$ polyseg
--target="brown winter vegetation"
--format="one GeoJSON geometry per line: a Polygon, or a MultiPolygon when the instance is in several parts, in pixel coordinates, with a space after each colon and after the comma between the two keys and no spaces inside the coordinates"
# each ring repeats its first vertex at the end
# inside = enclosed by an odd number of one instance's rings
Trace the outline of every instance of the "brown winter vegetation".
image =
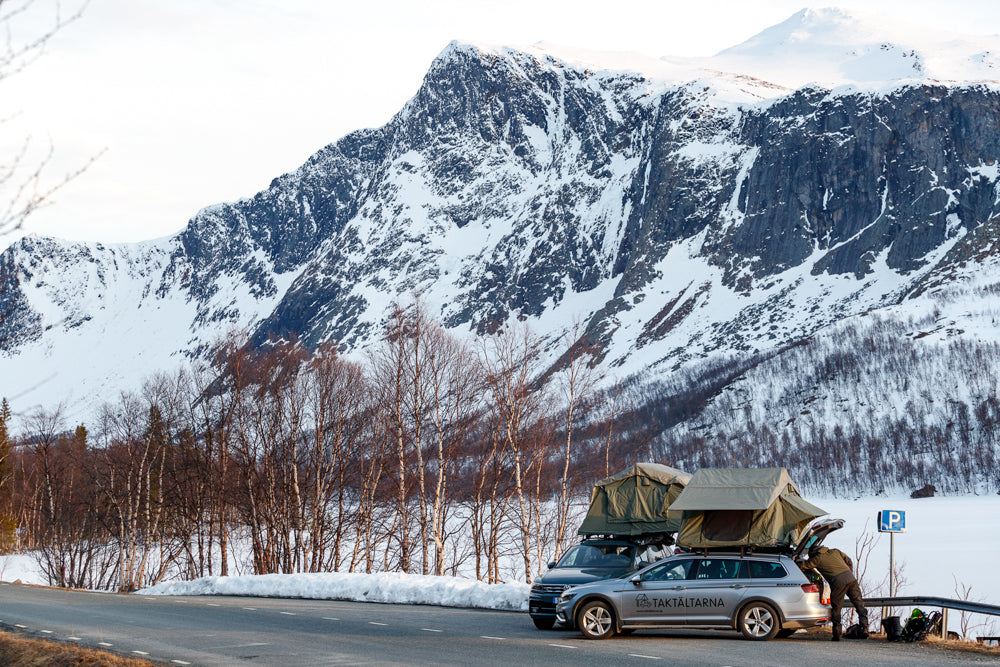
{"type": "Polygon", "coordinates": [[[1000,646],[993,644],[979,643],[970,638],[965,640],[959,639],[946,639],[932,636],[927,638],[927,645],[938,648],[961,651],[964,652],[995,657],[1000,657],[1000,646]]]}
{"type": "Polygon", "coordinates": [[[20,417],[22,436],[7,435],[12,416],[5,401],[0,418],[0,504],[5,550],[33,552],[51,585],[132,592],[165,579],[227,574],[235,561],[241,573],[356,572],[393,571],[435,574],[470,572],[489,583],[514,578],[530,581],[558,551],[576,538],[569,503],[614,468],[631,463],[632,448],[618,448],[616,434],[630,431],[619,418],[621,398],[595,392],[588,351],[569,339],[565,366],[540,383],[539,340],[521,327],[468,344],[450,334],[417,303],[394,309],[386,324],[383,340],[363,364],[345,359],[331,343],[309,351],[296,341],[274,341],[252,350],[244,337],[233,336],[219,344],[212,363],[151,379],[140,392],[123,394],[103,407],[96,422],[69,429],[58,411],[36,411],[20,417]]]}
{"type": "MultiPolygon", "coordinates": [[[[909,650],[915,653],[914,661],[922,659],[927,660],[929,656],[921,658],[919,652],[926,651],[945,650],[996,657],[1000,656],[1000,646],[980,644],[973,640],[945,639],[935,636],[930,636],[918,642],[895,644],[901,647],[905,646],[909,650]]],[[[831,638],[831,631],[829,627],[817,627],[798,631],[790,638],[781,641],[816,641],[829,642],[831,638]]],[[[882,633],[872,633],[867,640],[842,640],[851,643],[858,641],[865,643],[887,643],[886,635],[882,633]]]]}
{"type": "Polygon", "coordinates": [[[50,641],[26,638],[0,631],[0,664],[10,667],[150,667],[153,663],[140,659],[122,657],[105,651],[86,648],[50,641]]]}

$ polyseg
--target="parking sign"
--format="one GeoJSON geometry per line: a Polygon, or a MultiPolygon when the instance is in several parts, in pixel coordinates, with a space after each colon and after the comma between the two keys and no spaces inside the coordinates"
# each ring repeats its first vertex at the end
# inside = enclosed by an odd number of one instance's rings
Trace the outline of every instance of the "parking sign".
{"type": "Polygon", "coordinates": [[[905,511],[899,510],[883,510],[878,513],[878,518],[879,532],[900,533],[906,531],[905,522],[905,511]]]}

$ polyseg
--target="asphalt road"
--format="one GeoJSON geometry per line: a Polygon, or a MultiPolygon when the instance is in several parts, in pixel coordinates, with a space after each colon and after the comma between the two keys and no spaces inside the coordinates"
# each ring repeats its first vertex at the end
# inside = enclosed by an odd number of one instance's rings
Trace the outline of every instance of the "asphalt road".
{"type": "Polygon", "coordinates": [[[293,599],[220,597],[156,597],[78,592],[1,583],[0,588],[0,627],[36,636],[99,647],[168,664],[189,665],[269,665],[282,666],[350,664],[573,665],[648,664],[654,662],[689,665],[787,665],[791,667],[822,664],[909,666],[914,665],[998,664],[997,658],[940,650],[925,644],[893,645],[879,640],[832,643],[810,635],[761,643],[744,641],[734,633],[681,631],[647,632],[601,641],[586,640],[575,631],[536,631],[526,613],[293,599]]]}

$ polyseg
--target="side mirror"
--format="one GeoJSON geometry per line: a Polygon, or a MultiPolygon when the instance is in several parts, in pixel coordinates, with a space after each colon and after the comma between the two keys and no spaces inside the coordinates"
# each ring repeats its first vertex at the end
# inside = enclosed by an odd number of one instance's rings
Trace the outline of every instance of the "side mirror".
{"type": "Polygon", "coordinates": [[[635,586],[639,586],[642,582],[642,578],[641,576],[637,574],[630,578],[629,581],[635,586]]]}
{"type": "Polygon", "coordinates": [[[547,565],[548,568],[551,569],[555,567],[556,563],[556,561],[550,561],[547,565]]]}

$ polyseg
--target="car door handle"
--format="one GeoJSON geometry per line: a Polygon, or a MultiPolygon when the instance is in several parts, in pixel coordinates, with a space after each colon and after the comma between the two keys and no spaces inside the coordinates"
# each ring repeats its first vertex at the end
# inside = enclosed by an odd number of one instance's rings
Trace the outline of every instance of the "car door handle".
{"type": "Polygon", "coordinates": [[[747,587],[744,585],[738,584],[734,584],[730,586],[730,588],[735,589],[742,589],[747,587]]]}
{"type": "Polygon", "coordinates": [[[679,591],[686,590],[686,587],[682,586],[676,586],[672,588],[672,590],[679,591]]]}

